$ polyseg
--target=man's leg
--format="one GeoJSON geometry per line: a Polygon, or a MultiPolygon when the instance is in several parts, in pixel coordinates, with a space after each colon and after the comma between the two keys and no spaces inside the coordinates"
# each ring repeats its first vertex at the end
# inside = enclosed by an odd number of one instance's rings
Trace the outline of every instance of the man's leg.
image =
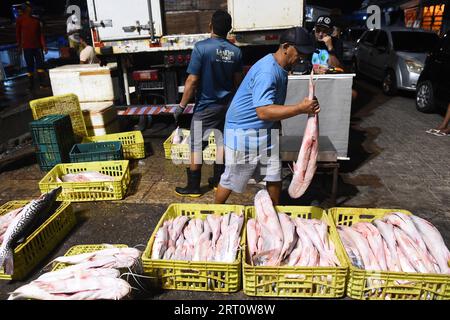
{"type": "Polygon", "coordinates": [[[278,182],[266,182],[266,187],[269,194],[272,200],[274,206],[278,205],[282,188],[282,182],[280,181],[278,182]]]}
{"type": "Polygon", "coordinates": [[[23,49],[24,58],[26,63],[27,69],[27,76],[29,80],[29,89],[33,89],[34,79],[33,81],[34,75],[34,55],[32,49],[23,49]]]}
{"type": "Polygon", "coordinates": [[[202,149],[203,143],[202,138],[204,131],[203,126],[198,126],[200,121],[202,121],[202,112],[194,113],[193,117],[191,121],[190,132],[190,144],[191,150],[190,159],[190,164],[186,171],[187,175],[187,183],[186,187],[176,187],[175,192],[177,195],[191,197],[199,197],[202,195],[200,187],[201,178],[202,158],[202,149]]]}
{"type": "Polygon", "coordinates": [[[446,133],[450,133],[450,129],[447,128],[450,122],[450,104],[449,102],[447,109],[447,111],[442,123],[441,123],[437,129],[442,131],[446,133]]]}
{"type": "Polygon", "coordinates": [[[224,187],[219,184],[216,191],[215,196],[215,204],[225,204],[229,196],[231,195],[232,191],[224,187]]]}
{"type": "Polygon", "coordinates": [[[39,84],[41,88],[47,88],[48,84],[46,82],[47,78],[46,76],[46,72],[44,68],[44,58],[43,51],[40,49],[34,49],[34,58],[36,62],[36,67],[38,78],[39,84]]]}

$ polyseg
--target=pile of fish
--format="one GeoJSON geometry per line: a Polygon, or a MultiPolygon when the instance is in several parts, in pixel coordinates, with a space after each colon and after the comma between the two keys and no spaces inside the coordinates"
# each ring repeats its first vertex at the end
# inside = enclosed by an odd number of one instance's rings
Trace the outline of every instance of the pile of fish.
{"type": "Polygon", "coordinates": [[[256,219],[249,219],[247,226],[247,236],[248,252],[251,264],[258,266],[292,266],[315,267],[321,266],[328,267],[340,266],[340,262],[335,253],[335,248],[333,242],[329,240],[328,231],[328,226],[324,221],[315,219],[292,218],[284,213],[277,213],[273,205],[271,198],[266,190],[260,190],[255,197],[255,203],[256,219]]]}
{"type": "Polygon", "coordinates": [[[105,182],[114,181],[115,179],[114,177],[107,175],[101,173],[96,171],[85,171],[80,173],[72,174],[68,174],[64,175],[60,178],[58,177],[56,178],[56,182],[105,182]]]}
{"type": "Polygon", "coordinates": [[[52,261],[50,265],[57,263],[63,263],[70,266],[64,268],[42,274],[40,277],[23,286],[20,287],[10,294],[9,300],[27,299],[46,300],[94,300],[103,299],[116,300],[124,298],[130,293],[132,288],[128,282],[120,278],[121,274],[120,269],[130,269],[136,266],[140,258],[141,252],[134,248],[118,248],[111,245],[106,245],[107,248],[102,250],[70,256],[61,256],[52,261]]]}
{"type": "Polygon", "coordinates": [[[450,274],[450,269],[448,263],[450,259],[450,253],[436,227],[429,222],[419,217],[398,212],[392,212],[379,219],[375,219],[372,223],[364,222],[355,223],[351,227],[345,226],[338,226],[338,232],[353,265],[361,269],[383,271],[443,274],[450,274]]]}
{"type": "Polygon", "coordinates": [[[231,263],[235,261],[240,243],[240,235],[244,219],[243,212],[239,215],[232,212],[222,216],[212,214],[206,216],[206,219],[196,218],[191,219],[186,216],[181,216],[165,221],[161,228],[157,231],[152,249],[151,259],[177,260],[188,261],[205,261],[231,263]]]}
{"type": "Polygon", "coordinates": [[[0,247],[0,268],[4,266],[4,273],[9,275],[13,274],[14,268],[13,254],[16,246],[22,242],[40,226],[52,213],[56,199],[61,191],[61,186],[47,193],[42,195],[37,199],[32,200],[22,208],[19,208],[11,211],[0,217],[1,246],[0,247]]]}
{"type": "Polygon", "coordinates": [[[183,130],[178,127],[177,127],[172,134],[172,144],[188,144],[189,142],[189,134],[183,135],[183,130]]]}

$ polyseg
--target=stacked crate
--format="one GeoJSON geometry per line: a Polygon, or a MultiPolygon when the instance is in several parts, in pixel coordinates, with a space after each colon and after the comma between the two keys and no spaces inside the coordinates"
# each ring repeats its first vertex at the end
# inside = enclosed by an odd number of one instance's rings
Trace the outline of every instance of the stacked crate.
{"type": "Polygon", "coordinates": [[[48,115],[29,123],[34,144],[37,150],[36,155],[41,170],[46,171],[50,170],[57,164],[66,162],[70,162],[69,153],[72,147],[75,143],[75,138],[72,127],[70,116],[66,115],[48,115]]]}

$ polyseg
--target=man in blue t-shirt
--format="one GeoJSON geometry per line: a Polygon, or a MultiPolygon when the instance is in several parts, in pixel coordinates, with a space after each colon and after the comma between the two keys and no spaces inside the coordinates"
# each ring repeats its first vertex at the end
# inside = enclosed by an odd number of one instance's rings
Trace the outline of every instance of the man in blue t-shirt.
{"type": "Polygon", "coordinates": [[[298,63],[300,59],[304,59],[314,51],[312,38],[304,28],[294,27],[282,33],[278,50],[273,54],[268,54],[252,66],[235,95],[227,112],[225,124],[225,171],[222,175],[215,198],[215,203],[225,203],[232,191],[242,193],[251,177],[259,182],[263,177],[274,205],[278,204],[281,191],[281,164],[277,150],[279,131],[279,121],[288,118],[304,113],[318,113],[320,109],[317,99],[310,100],[306,98],[294,105],[284,105],[286,96],[288,77],[288,71],[298,63]]]}
{"type": "Polygon", "coordinates": [[[175,192],[181,196],[197,197],[201,195],[200,186],[202,162],[202,150],[207,144],[206,140],[212,130],[215,130],[216,148],[216,163],[214,167],[214,176],[208,180],[211,188],[217,185],[224,168],[223,161],[223,148],[221,140],[226,111],[234,93],[242,79],[242,55],[240,49],[226,39],[228,33],[231,29],[231,17],[226,11],[218,10],[213,14],[210,25],[211,38],[196,43],[192,52],[190,61],[187,71],[189,75],[186,80],[183,96],[179,106],[174,114],[176,121],[183,110],[196,91],[196,101],[190,129],[191,141],[191,163],[187,171],[187,187],[176,187],[175,192]]]}

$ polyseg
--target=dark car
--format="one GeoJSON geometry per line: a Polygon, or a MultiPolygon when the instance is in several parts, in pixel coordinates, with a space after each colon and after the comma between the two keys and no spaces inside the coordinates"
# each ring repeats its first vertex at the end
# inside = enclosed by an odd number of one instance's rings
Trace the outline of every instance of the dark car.
{"type": "Polygon", "coordinates": [[[342,33],[342,34],[341,38],[343,43],[343,58],[344,62],[351,62],[354,58],[354,50],[356,46],[357,42],[357,41],[367,29],[366,27],[352,27],[347,29],[342,33]]]}
{"type": "Polygon", "coordinates": [[[450,30],[441,39],[438,46],[427,56],[424,68],[418,80],[416,92],[416,108],[422,112],[431,112],[440,107],[446,107],[447,103],[450,102],[450,30]]]}

